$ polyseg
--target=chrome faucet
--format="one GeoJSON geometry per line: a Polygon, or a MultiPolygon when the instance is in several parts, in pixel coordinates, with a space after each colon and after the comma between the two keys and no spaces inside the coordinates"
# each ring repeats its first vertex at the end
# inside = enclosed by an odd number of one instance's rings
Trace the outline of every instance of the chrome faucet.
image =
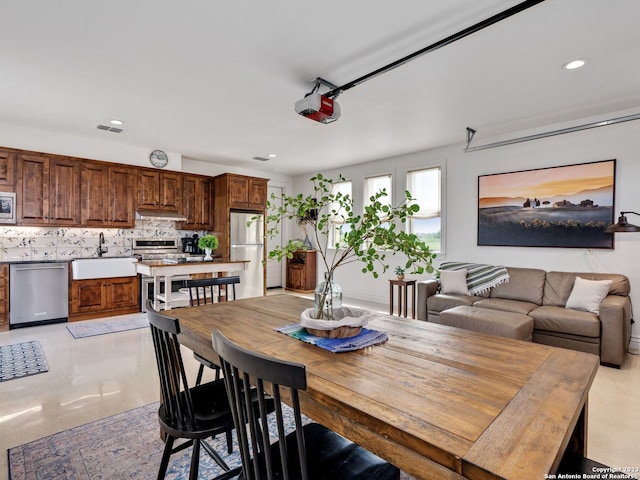
{"type": "Polygon", "coordinates": [[[105,240],[103,232],[100,232],[99,237],[99,245],[96,252],[99,257],[102,257],[103,254],[108,252],[108,247],[103,247],[101,246],[105,244],[105,240]]]}

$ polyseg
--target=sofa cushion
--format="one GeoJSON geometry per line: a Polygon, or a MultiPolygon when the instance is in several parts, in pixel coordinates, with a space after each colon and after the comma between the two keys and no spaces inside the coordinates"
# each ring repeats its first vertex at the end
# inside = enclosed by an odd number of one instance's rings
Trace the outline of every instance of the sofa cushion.
{"type": "Polygon", "coordinates": [[[505,312],[466,306],[459,306],[442,312],[438,323],[471,330],[482,333],[528,341],[532,341],[532,335],[534,326],[534,322],[531,317],[524,315],[511,312],[505,312]]]}
{"type": "Polygon", "coordinates": [[[473,306],[483,308],[516,313],[527,315],[533,309],[539,307],[536,304],[528,302],[498,298],[490,298],[486,299],[482,299],[474,303],[473,306]]]}
{"type": "Polygon", "coordinates": [[[469,291],[467,285],[467,269],[461,269],[459,270],[444,270],[440,271],[440,278],[441,292],[444,294],[450,294],[469,295],[469,291]]]}
{"type": "Polygon", "coordinates": [[[457,306],[465,305],[469,306],[478,301],[481,297],[465,295],[443,294],[438,294],[427,298],[427,312],[441,312],[450,308],[453,308],[457,306]]]}
{"type": "Polygon", "coordinates": [[[536,330],[533,334],[533,342],[547,345],[581,351],[597,355],[601,355],[601,350],[600,339],[596,337],[587,337],[567,334],[560,332],[556,332],[540,331],[536,330]]]}
{"type": "Polygon", "coordinates": [[[560,332],[588,337],[600,337],[601,325],[597,315],[593,313],[589,312],[574,310],[556,306],[541,306],[531,311],[528,315],[532,317],[535,322],[534,326],[535,330],[560,332]]]}
{"type": "Polygon", "coordinates": [[[533,303],[540,306],[542,303],[546,272],[544,270],[512,267],[507,267],[509,275],[509,282],[497,286],[492,289],[490,297],[517,300],[533,303]]]}
{"type": "Polygon", "coordinates": [[[629,295],[630,289],[629,279],[625,275],[615,274],[592,273],[586,272],[581,273],[569,272],[547,272],[544,291],[543,305],[561,306],[564,307],[571,293],[576,277],[580,277],[588,280],[612,280],[609,290],[609,294],[627,296],[629,295]]]}
{"type": "Polygon", "coordinates": [[[599,308],[600,304],[608,294],[612,280],[587,280],[580,277],[576,277],[574,285],[566,304],[566,308],[574,309],[591,312],[597,314],[599,313],[599,308]]]}

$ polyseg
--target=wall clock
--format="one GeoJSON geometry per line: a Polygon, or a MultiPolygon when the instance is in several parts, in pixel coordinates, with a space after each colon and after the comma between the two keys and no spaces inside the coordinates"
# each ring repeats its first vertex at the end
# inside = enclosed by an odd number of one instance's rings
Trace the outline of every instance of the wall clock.
{"type": "Polygon", "coordinates": [[[151,153],[149,158],[150,162],[154,167],[161,168],[165,167],[168,163],[168,156],[164,151],[160,150],[155,150],[151,152],[151,153]]]}

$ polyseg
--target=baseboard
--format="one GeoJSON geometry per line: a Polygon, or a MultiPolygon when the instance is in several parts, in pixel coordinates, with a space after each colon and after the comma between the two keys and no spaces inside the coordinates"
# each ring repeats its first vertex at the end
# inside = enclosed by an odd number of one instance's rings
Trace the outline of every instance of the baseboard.
{"type": "Polygon", "coordinates": [[[348,299],[349,300],[356,300],[352,303],[357,303],[359,301],[374,304],[370,306],[370,307],[383,312],[388,312],[388,298],[381,299],[380,296],[374,295],[360,294],[347,291],[343,291],[343,298],[345,303],[349,303],[348,299]]]}
{"type": "Polygon", "coordinates": [[[629,349],[629,353],[640,354],[640,337],[638,336],[632,336],[630,342],[629,349]]]}

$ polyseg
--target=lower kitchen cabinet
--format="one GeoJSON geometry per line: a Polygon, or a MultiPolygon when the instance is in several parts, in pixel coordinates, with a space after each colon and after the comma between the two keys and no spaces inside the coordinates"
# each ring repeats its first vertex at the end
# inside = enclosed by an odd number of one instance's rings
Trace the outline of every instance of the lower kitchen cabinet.
{"type": "Polygon", "coordinates": [[[71,281],[70,296],[69,321],[74,321],[135,312],[139,311],[139,284],[137,275],[132,277],[124,277],[82,280],[75,280],[71,281]]]}

